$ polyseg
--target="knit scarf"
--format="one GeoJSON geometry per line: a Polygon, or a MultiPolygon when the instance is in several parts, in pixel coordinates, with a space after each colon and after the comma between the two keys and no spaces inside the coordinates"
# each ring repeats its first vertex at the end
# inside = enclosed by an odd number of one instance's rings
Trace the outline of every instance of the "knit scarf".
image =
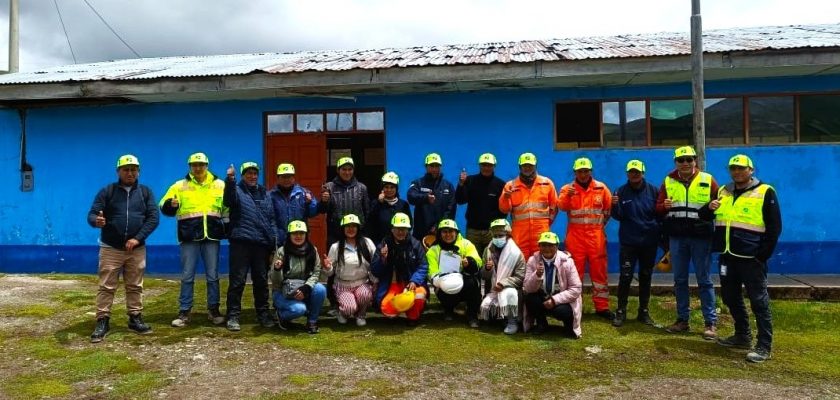
{"type": "Polygon", "coordinates": [[[288,273],[291,265],[290,262],[292,257],[305,258],[305,273],[306,277],[302,279],[307,279],[314,269],[317,255],[314,248],[307,239],[302,245],[298,246],[291,242],[291,237],[289,236],[283,246],[284,252],[283,261],[284,277],[288,278],[288,273]]]}
{"type": "MultiPolygon", "coordinates": [[[[517,261],[522,254],[520,249],[509,238],[504,247],[500,252],[494,251],[491,254],[491,259],[494,263],[494,267],[491,282],[492,286],[511,276],[515,268],[517,261]]],[[[481,315],[482,319],[489,320],[495,318],[512,315],[518,315],[518,304],[509,304],[507,298],[503,296],[499,296],[500,292],[491,291],[485,297],[481,305],[481,315]]],[[[492,250],[496,250],[495,245],[491,245],[492,250]]]]}

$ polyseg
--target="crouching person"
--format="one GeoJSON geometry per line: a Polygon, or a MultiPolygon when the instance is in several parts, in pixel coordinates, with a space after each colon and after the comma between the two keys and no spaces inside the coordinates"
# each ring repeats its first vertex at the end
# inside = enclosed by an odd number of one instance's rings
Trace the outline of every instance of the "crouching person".
{"type": "Polygon", "coordinates": [[[511,228],[509,223],[504,219],[495,219],[490,225],[492,240],[485,250],[483,256],[484,264],[483,275],[490,280],[490,290],[485,296],[480,307],[480,315],[483,320],[499,319],[504,318],[507,322],[504,333],[509,335],[514,334],[518,331],[520,292],[525,274],[526,266],[525,260],[520,249],[510,237],[511,228]]]}
{"type": "Polygon", "coordinates": [[[420,241],[410,235],[411,221],[408,215],[404,213],[396,213],[391,220],[391,230],[378,246],[371,265],[372,272],[379,282],[375,297],[375,304],[379,304],[382,314],[387,317],[393,318],[404,312],[409,326],[416,326],[418,322],[425,305],[428,290],[425,286],[428,270],[428,263],[426,259],[426,253],[420,241]]]}
{"type": "Polygon", "coordinates": [[[547,316],[550,315],[563,322],[564,330],[570,337],[577,338],[581,337],[581,326],[582,304],[581,298],[582,284],[573,260],[567,253],[558,250],[559,238],[555,233],[545,232],[538,238],[539,252],[530,257],[527,264],[524,284],[526,311],[523,326],[526,332],[530,330],[533,323],[532,333],[539,334],[546,330],[548,325],[547,316]]]}
{"type": "Polygon", "coordinates": [[[346,324],[349,318],[355,318],[356,324],[361,327],[366,325],[366,312],[372,301],[375,283],[371,279],[370,263],[376,250],[375,244],[369,239],[361,235],[361,223],[359,217],[354,214],[347,214],[341,219],[342,237],[330,247],[328,256],[325,260],[324,270],[327,276],[335,276],[334,285],[339,311],[337,321],[341,324],[346,324]]]}
{"type": "Polygon", "coordinates": [[[274,306],[279,318],[279,327],[284,330],[288,329],[290,321],[306,314],[307,318],[306,330],[311,334],[318,334],[318,317],[323,303],[326,297],[326,287],[318,281],[321,271],[321,264],[316,247],[309,241],[306,224],[302,221],[291,221],[288,226],[288,236],[283,246],[277,249],[275,254],[271,276],[274,306]]]}
{"type": "Polygon", "coordinates": [[[458,303],[465,302],[467,307],[467,316],[469,327],[474,328],[479,328],[478,313],[481,300],[479,276],[479,269],[482,265],[481,259],[475,247],[471,242],[460,235],[458,227],[455,221],[450,219],[444,219],[437,225],[437,244],[431,247],[426,254],[429,267],[429,275],[435,288],[435,293],[443,307],[445,321],[451,321],[454,317],[454,309],[458,303]]]}

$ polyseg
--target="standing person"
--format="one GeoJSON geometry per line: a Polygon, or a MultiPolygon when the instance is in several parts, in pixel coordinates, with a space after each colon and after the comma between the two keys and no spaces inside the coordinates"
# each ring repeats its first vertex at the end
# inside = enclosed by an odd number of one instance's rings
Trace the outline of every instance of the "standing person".
{"type": "Polygon", "coordinates": [[[143,321],[142,314],[143,306],[142,301],[143,281],[146,262],[146,254],[145,241],[159,224],[159,215],[152,192],[147,186],[138,183],[140,164],[135,156],[128,154],[120,157],[116,165],[117,182],[108,184],[97,193],[88,214],[88,223],[93,227],[100,229],[98,274],[99,278],[99,287],[96,298],[96,327],[91,336],[91,343],[101,342],[110,330],[110,316],[115,292],[119,282],[119,276],[122,272],[126,293],[126,305],[128,316],[128,328],[140,334],[152,333],[152,328],[143,321]]]}
{"type": "Polygon", "coordinates": [[[590,159],[582,157],[575,160],[573,167],[575,178],[573,182],[563,186],[558,197],[558,205],[561,210],[567,212],[568,220],[567,232],[565,244],[574,259],[582,282],[586,266],[588,263],[592,290],[592,297],[597,315],[610,320],[614,320],[614,315],[609,308],[609,293],[607,269],[607,246],[604,228],[609,219],[612,199],[611,193],[605,184],[592,178],[593,165],[590,159]]]}
{"type": "Polygon", "coordinates": [[[537,174],[536,168],[537,160],[535,155],[531,153],[522,153],[518,159],[520,173],[517,178],[506,183],[499,201],[498,208],[504,214],[510,213],[512,222],[512,237],[524,255],[528,256],[538,251],[538,239],[541,233],[548,231],[557,214],[557,194],[553,182],[548,178],[537,174]]]}
{"type": "Polygon", "coordinates": [[[284,243],[276,250],[271,275],[273,301],[278,317],[278,324],[281,329],[285,330],[289,329],[290,321],[304,315],[308,316],[306,327],[309,334],[315,334],[319,333],[318,319],[326,294],[326,287],[318,281],[322,271],[322,267],[317,248],[309,241],[307,225],[302,221],[296,220],[290,222],[286,230],[288,234],[284,243]]]}
{"type": "Polygon", "coordinates": [[[645,164],[639,160],[630,160],[626,167],[627,183],[619,187],[613,196],[610,216],[619,222],[619,235],[620,249],[619,253],[620,273],[618,292],[618,304],[612,324],[617,327],[621,327],[626,319],[626,311],[630,286],[632,282],[635,266],[638,262],[639,301],[637,320],[648,325],[655,325],[648,311],[652,273],[656,260],[656,256],[660,235],[660,223],[655,210],[658,188],[645,180],[645,164]]]}
{"type": "Polygon", "coordinates": [[[318,202],[309,190],[296,183],[294,164],[282,163],[276,168],[277,184],[269,193],[270,199],[274,209],[274,221],[277,231],[277,243],[281,245],[286,242],[287,232],[287,227],[291,221],[297,220],[306,222],[309,218],[314,217],[318,214],[318,202]]]}
{"type": "Polygon", "coordinates": [[[366,310],[371,304],[375,282],[371,280],[371,263],[376,247],[371,240],[361,235],[361,221],[355,214],[348,214],[342,219],[341,223],[344,233],[343,237],[329,248],[329,253],[324,262],[324,269],[328,276],[335,276],[334,282],[339,314],[337,315],[337,319],[340,324],[346,324],[348,318],[355,318],[357,326],[366,326],[366,310]]]}
{"type": "Polygon", "coordinates": [[[455,221],[451,219],[444,219],[438,224],[436,232],[437,239],[435,244],[427,251],[426,256],[429,267],[429,277],[435,289],[435,293],[444,309],[444,320],[451,321],[454,317],[454,309],[458,303],[465,302],[467,306],[467,315],[468,325],[472,328],[479,328],[478,314],[481,300],[479,281],[479,270],[482,266],[481,257],[472,243],[460,235],[458,227],[455,221]]]}
{"type": "Polygon", "coordinates": [[[717,198],[718,184],[711,175],[698,169],[696,163],[697,154],[690,145],[676,148],[674,155],[675,169],[666,176],[660,188],[656,206],[657,213],[664,218],[663,227],[669,238],[670,257],[674,276],[674,288],[677,306],[677,320],[665,330],[671,333],[685,332],[689,330],[690,305],[689,300],[688,275],[689,261],[693,262],[698,286],[702,312],[705,324],[703,337],[708,340],[715,340],[717,336],[716,329],[717,322],[715,292],[710,272],[710,256],[711,238],[714,228],[712,222],[700,218],[701,209],[717,198]]]}
{"type": "Polygon", "coordinates": [[[747,361],[759,363],[771,358],[772,340],[772,320],[767,289],[767,261],[772,255],[782,230],[781,214],[775,189],[755,178],[753,162],[748,156],[740,154],[732,157],[728,165],[732,182],[721,188],[717,200],[710,201],[709,209],[715,213],[715,229],[713,241],[713,251],[721,253],[719,260],[720,264],[721,295],[733,318],[735,327],[734,335],[718,341],[719,345],[749,349],[753,341],[746,308],[743,301],[742,286],[746,288],[756,322],[758,336],[756,345],[746,356],[747,361]]]}
{"type": "Polygon", "coordinates": [[[483,273],[490,281],[490,289],[485,295],[480,307],[481,318],[488,321],[497,318],[504,318],[508,321],[503,331],[507,335],[515,334],[518,330],[518,320],[520,313],[519,303],[522,298],[521,291],[526,269],[526,263],[522,253],[514,241],[510,239],[511,226],[506,219],[497,219],[490,223],[490,229],[492,233],[492,243],[485,248],[483,255],[484,265],[483,273]]]}
{"type": "Polygon", "coordinates": [[[420,241],[428,234],[434,234],[436,225],[442,220],[455,218],[456,211],[455,190],[452,184],[444,178],[441,171],[442,159],[437,153],[430,153],[425,158],[425,166],[426,172],[424,176],[415,180],[410,184],[407,195],[409,203],[414,206],[414,225],[413,236],[420,241]]]}
{"type": "Polygon", "coordinates": [[[230,245],[229,266],[229,286],[227,294],[227,328],[232,331],[240,331],[241,301],[248,273],[251,274],[253,296],[258,322],[264,327],[271,327],[275,324],[269,312],[269,297],[267,276],[271,257],[276,247],[277,239],[274,210],[271,200],[268,196],[265,187],[258,183],[259,167],[256,162],[245,162],[240,167],[241,180],[236,184],[234,165],[228,167],[223,200],[225,206],[230,209],[231,226],[229,240],[230,245]]]}
{"type": "Polygon", "coordinates": [[[544,333],[548,326],[547,316],[549,315],[561,321],[567,335],[576,339],[581,336],[582,300],[582,283],[572,258],[569,254],[558,250],[559,242],[559,237],[552,232],[544,232],[539,239],[539,252],[531,256],[527,262],[525,279],[523,285],[525,296],[526,313],[523,323],[524,331],[537,335],[544,333]]]}
{"type": "Polygon", "coordinates": [[[468,176],[466,170],[461,172],[456,192],[456,200],[458,205],[467,204],[466,216],[467,226],[466,238],[472,242],[480,252],[484,251],[491,242],[492,236],[489,226],[491,221],[505,218],[505,214],[499,210],[499,201],[505,182],[495,175],[496,157],[490,153],[483,153],[478,160],[480,173],[468,176]]]}
{"type": "Polygon", "coordinates": [[[398,190],[399,180],[399,176],[393,172],[387,172],[381,177],[382,189],[377,199],[371,202],[370,210],[370,214],[366,219],[367,222],[366,227],[367,235],[375,244],[379,245],[385,237],[389,236],[391,232],[391,222],[394,216],[398,213],[410,214],[410,205],[404,200],[399,198],[398,190]]]}
{"type": "Polygon", "coordinates": [[[164,215],[176,217],[178,240],[180,244],[181,278],[178,316],[170,323],[174,327],[183,327],[189,323],[193,300],[193,293],[196,264],[200,255],[204,263],[206,279],[208,318],[215,325],[223,324],[226,320],[219,311],[220,298],[218,270],[220,241],[225,238],[225,227],[228,209],[223,205],[224,182],[208,171],[209,159],[204,153],[193,153],[188,159],[189,171],[185,177],[171,185],[159,203],[159,207],[164,215]]]}
{"type": "Polygon", "coordinates": [[[371,266],[372,272],[378,281],[378,285],[375,297],[375,303],[379,304],[382,314],[389,318],[394,318],[405,311],[408,326],[416,326],[419,322],[420,317],[425,305],[428,294],[426,283],[428,272],[428,264],[422,243],[410,235],[411,221],[407,213],[396,213],[392,219],[390,232],[377,247],[371,266]]]}

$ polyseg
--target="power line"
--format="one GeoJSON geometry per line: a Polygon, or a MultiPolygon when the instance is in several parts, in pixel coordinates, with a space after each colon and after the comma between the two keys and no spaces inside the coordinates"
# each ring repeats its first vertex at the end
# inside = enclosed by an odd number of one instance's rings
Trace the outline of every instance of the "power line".
{"type": "Polygon", "coordinates": [[[57,0],[53,0],[56,10],[66,38],[69,48],[75,65],[77,62],[75,54],[69,38],[59,7],[57,3],[57,0]]]}
{"type": "Polygon", "coordinates": [[[83,0],[87,5],[110,31],[138,58],[143,58],[115,31],[99,13],[92,5],[88,0],[83,0]]]}

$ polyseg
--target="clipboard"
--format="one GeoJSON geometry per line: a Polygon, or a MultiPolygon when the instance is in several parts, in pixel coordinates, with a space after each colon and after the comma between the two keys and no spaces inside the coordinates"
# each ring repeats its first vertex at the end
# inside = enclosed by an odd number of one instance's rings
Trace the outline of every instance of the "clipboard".
{"type": "Polygon", "coordinates": [[[441,251],[439,258],[440,274],[444,274],[451,273],[460,272],[461,266],[461,262],[462,258],[459,254],[449,251],[441,251]]]}

